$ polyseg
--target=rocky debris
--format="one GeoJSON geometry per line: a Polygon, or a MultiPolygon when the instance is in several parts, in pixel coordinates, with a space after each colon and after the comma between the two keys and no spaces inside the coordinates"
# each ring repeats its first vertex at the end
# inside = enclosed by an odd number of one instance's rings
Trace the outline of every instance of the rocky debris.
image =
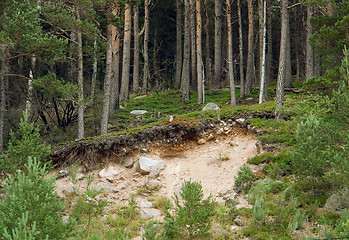
{"type": "Polygon", "coordinates": [[[262,144],[258,139],[258,142],[257,140],[255,144],[256,148],[257,154],[259,154],[263,152],[263,149],[262,144]]]}
{"type": "Polygon", "coordinates": [[[238,146],[238,142],[232,141],[231,142],[230,140],[229,145],[233,147],[238,146]]]}
{"type": "Polygon", "coordinates": [[[59,171],[57,176],[56,179],[64,178],[64,177],[68,176],[69,172],[69,171],[64,169],[59,171]]]}
{"type": "Polygon", "coordinates": [[[115,190],[115,188],[110,183],[106,182],[102,182],[98,183],[95,187],[95,190],[99,191],[103,191],[103,193],[107,193],[114,192],[115,190]]]}
{"type": "Polygon", "coordinates": [[[164,169],[165,165],[163,161],[159,160],[154,160],[143,156],[139,158],[139,159],[134,165],[135,169],[143,175],[151,174],[149,175],[152,177],[157,177],[162,169],[164,169]]]}
{"type": "Polygon", "coordinates": [[[236,225],[241,225],[242,224],[242,220],[238,217],[237,216],[234,220],[234,223],[238,224],[236,225]]]}
{"type": "Polygon", "coordinates": [[[69,224],[69,219],[70,219],[69,215],[67,216],[62,216],[62,219],[63,223],[68,224],[69,224]]]}
{"type": "Polygon", "coordinates": [[[237,118],[239,119],[234,120],[241,125],[244,125],[246,121],[246,119],[242,118],[237,118]]]}
{"type": "Polygon", "coordinates": [[[140,201],[139,203],[139,207],[142,208],[153,208],[153,204],[151,202],[147,201],[140,201]]]}
{"type": "Polygon", "coordinates": [[[223,128],[220,128],[217,132],[216,134],[219,135],[223,134],[224,131],[223,128]]]}
{"type": "Polygon", "coordinates": [[[207,141],[210,141],[214,139],[215,138],[213,134],[211,132],[207,138],[207,141]]]}
{"type": "Polygon", "coordinates": [[[134,110],[129,113],[132,115],[139,116],[143,115],[149,111],[143,110],[134,110]]]}
{"type": "Polygon", "coordinates": [[[121,163],[121,165],[127,168],[132,168],[135,162],[136,161],[132,158],[125,158],[121,163]]]}
{"type": "Polygon", "coordinates": [[[202,110],[202,111],[211,110],[219,110],[220,108],[217,104],[213,103],[209,103],[207,104],[206,104],[202,110]]]}
{"type": "Polygon", "coordinates": [[[161,211],[157,209],[151,208],[140,208],[140,214],[143,219],[150,219],[155,218],[153,219],[160,217],[161,213],[161,211]]]}
{"type": "Polygon", "coordinates": [[[118,184],[114,190],[116,191],[114,192],[119,192],[124,189],[126,189],[127,185],[128,185],[127,182],[123,182],[119,184],[118,184]]]}
{"type": "Polygon", "coordinates": [[[224,190],[219,191],[217,195],[218,197],[222,197],[226,195],[226,194],[230,191],[226,189],[224,190]]]}
{"type": "Polygon", "coordinates": [[[77,173],[75,177],[75,180],[82,180],[84,177],[85,176],[81,173],[77,173]]]}
{"type": "Polygon", "coordinates": [[[146,94],[142,95],[141,95],[134,97],[134,99],[138,99],[143,98],[149,96],[146,94]]]}
{"type": "Polygon", "coordinates": [[[162,183],[157,179],[150,179],[145,183],[147,184],[145,184],[148,189],[157,189],[161,187],[162,185],[162,183]]]}
{"type": "Polygon", "coordinates": [[[198,140],[198,145],[202,145],[206,143],[206,140],[202,138],[198,140]]]}
{"type": "Polygon", "coordinates": [[[349,196],[349,188],[346,188],[341,191],[337,193],[334,194],[328,198],[324,206],[324,209],[329,210],[336,211],[334,212],[340,213],[343,211],[341,210],[348,209],[349,207],[349,200],[348,202],[349,196]]]}
{"type": "Polygon", "coordinates": [[[101,170],[98,175],[100,176],[98,177],[104,178],[108,178],[113,177],[121,173],[113,166],[108,166],[110,167],[101,170]]]}

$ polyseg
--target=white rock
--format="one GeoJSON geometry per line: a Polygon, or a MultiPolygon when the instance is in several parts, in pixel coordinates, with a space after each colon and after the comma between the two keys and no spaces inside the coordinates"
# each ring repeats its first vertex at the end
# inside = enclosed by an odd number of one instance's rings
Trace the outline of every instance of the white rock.
{"type": "Polygon", "coordinates": [[[239,118],[235,120],[237,121],[236,122],[242,125],[244,124],[246,120],[243,118],[239,118]]]}
{"type": "Polygon", "coordinates": [[[153,206],[153,204],[151,202],[147,201],[140,201],[139,203],[139,207],[144,208],[152,208],[153,206]]]}
{"type": "Polygon", "coordinates": [[[206,104],[206,105],[202,110],[202,111],[211,110],[219,110],[220,108],[217,104],[213,103],[210,103],[206,104]]]}
{"type": "Polygon", "coordinates": [[[108,168],[104,169],[102,169],[99,173],[99,177],[104,178],[111,177],[115,177],[113,176],[117,175],[121,173],[113,166],[109,166],[108,168]]]}
{"type": "Polygon", "coordinates": [[[143,110],[134,110],[129,113],[132,115],[143,115],[149,111],[143,110]]]}
{"type": "Polygon", "coordinates": [[[135,162],[133,158],[127,158],[123,160],[121,164],[123,166],[127,168],[132,168],[134,164],[134,162],[135,162]]]}
{"type": "Polygon", "coordinates": [[[206,140],[204,139],[199,139],[198,142],[199,145],[202,145],[206,143],[206,140]]]}
{"type": "Polygon", "coordinates": [[[115,190],[115,188],[109,183],[105,182],[101,182],[97,184],[95,188],[98,191],[103,190],[103,193],[107,193],[114,192],[115,190]]]}
{"type": "MultiPolygon", "coordinates": [[[[155,171],[162,170],[165,166],[164,162],[160,160],[154,160],[147,157],[141,156],[138,161],[138,165],[136,166],[136,170],[142,174],[144,175],[148,174],[153,170],[155,171]]],[[[154,175],[156,175],[155,173],[154,175]]]]}
{"type": "Polygon", "coordinates": [[[85,177],[84,176],[82,173],[78,173],[77,175],[76,173],[75,180],[81,180],[85,177]]]}
{"type": "Polygon", "coordinates": [[[142,218],[146,219],[155,218],[159,217],[161,215],[161,211],[157,209],[151,208],[141,208],[140,210],[140,214],[142,218]]]}

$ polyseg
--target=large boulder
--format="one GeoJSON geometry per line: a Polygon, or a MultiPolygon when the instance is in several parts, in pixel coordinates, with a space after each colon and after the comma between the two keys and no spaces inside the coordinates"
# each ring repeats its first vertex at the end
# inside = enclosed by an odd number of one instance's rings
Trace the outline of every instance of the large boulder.
{"type": "Polygon", "coordinates": [[[141,208],[140,210],[140,214],[143,219],[153,219],[157,218],[161,215],[161,211],[157,209],[151,208],[141,208]]]}
{"type": "Polygon", "coordinates": [[[139,116],[143,115],[149,111],[143,110],[134,110],[129,113],[132,115],[139,116]]]}
{"type": "Polygon", "coordinates": [[[213,103],[210,103],[206,104],[206,105],[202,110],[202,111],[211,110],[219,110],[220,108],[217,104],[213,103]]]}
{"type": "Polygon", "coordinates": [[[108,168],[102,169],[99,173],[99,177],[103,178],[114,177],[114,176],[119,174],[120,172],[113,166],[109,166],[108,168]]]}
{"type": "Polygon", "coordinates": [[[165,165],[163,161],[161,160],[154,160],[150,158],[142,156],[142,157],[139,158],[138,162],[134,165],[135,169],[143,175],[151,174],[151,177],[157,177],[162,169],[164,169],[165,165]]]}

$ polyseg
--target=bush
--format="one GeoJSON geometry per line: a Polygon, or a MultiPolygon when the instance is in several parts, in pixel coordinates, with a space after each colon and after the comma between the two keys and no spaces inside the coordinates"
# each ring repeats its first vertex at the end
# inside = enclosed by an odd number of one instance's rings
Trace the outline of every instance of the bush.
{"type": "Polygon", "coordinates": [[[335,230],[338,236],[341,237],[348,237],[349,235],[349,209],[347,209],[343,211],[341,215],[341,219],[337,222],[335,230]]]}
{"type": "Polygon", "coordinates": [[[46,166],[41,166],[40,162],[34,158],[28,157],[28,161],[25,165],[25,171],[20,171],[16,177],[9,177],[7,180],[6,194],[3,200],[0,201],[0,235],[9,239],[19,239],[15,236],[21,236],[26,232],[31,234],[36,239],[65,239],[70,233],[72,229],[72,225],[63,223],[62,217],[64,206],[64,202],[54,193],[55,181],[53,177],[46,179],[45,177],[47,174],[46,166]]]}
{"type": "Polygon", "coordinates": [[[50,146],[46,146],[45,144],[40,144],[40,137],[39,130],[36,126],[35,128],[33,123],[29,123],[29,114],[26,112],[24,112],[19,124],[19,128],[17,132],[10,131],[10,139],[8,145],[8,150],[4,151],[4,154],[2,154],[0,162],[0,170],[11,173],[15,173],[17,169],[23,170],[29,155],[30,156],[36,159],[40,162],[46,162],[46,158],[50,153],[50,146]]]}
{"type": "Polygon", "coordinates": [[[167,211],[165,215],[164,232],[163,232],[165,239],[206,239],[209,235],[208,231],[210,230],[212,218],[215,214],[215,202],[210,195],[207,199],[203,200],[203,195],[202,186],[197,182],[193,182],[191,180],[184,182],[182,187],[180,195],[183,199],[183,205],[180,204],[180,200],[176,194],[174,198],[176,207],[175,210],[176,214],[177,215],[173,216],[167,211]]]}
{"type": "Polygon", "coordinates": [[[258,178],[247,165],[243,165],[240,169],[236,178],[235,176],[235,187],[237,190],[239,192],[243,190],[248,190],[250,187],[253,181],[257,179],[258,178]]]}

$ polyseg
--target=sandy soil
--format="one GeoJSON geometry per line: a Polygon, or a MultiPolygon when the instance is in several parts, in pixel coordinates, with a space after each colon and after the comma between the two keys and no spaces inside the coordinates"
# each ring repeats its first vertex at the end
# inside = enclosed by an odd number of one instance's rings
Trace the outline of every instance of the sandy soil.
{"type": "MultiPolygon", "coordinates": [[[[165,169],[161,171],[158,179],[163,186],[157,194],[164,195],[170,197],[179,192],[180,187],[185,180],[191,179],[195,181],[201,182],[205,196],[211,194],[215,197],[217,201],[224,201],[222,197],[226,194],[232,193],[234,184],[234,178],[237,174],[241,166],[246,163],[248,159],[256,155],[256,137],[251,134],[247,134],[238,129],[231,134],[227,135],[221,135],[212,140],[200,145],[196,142],[190,142],[172,149],[159,147],[151,149],[148,152],[132,156],[136,160],[141,154],[156,160],[163,160],[165,163],[165,169]]],[[[110,163],[108,167],[112,166],[117,170],[118,174],[111,179],[100,178],[97,171],[88,174],[95,175],[94,185],[106,183],[114,187],[114,191],[105,193],[102,197],[110,203],[123,203],[129,199],[130,194],[134,193],[138,190],[144,188],[148,180],[148,176],[144,176],[136,173],[134,169],[128,169],[122,166],[110,163]]],[[[80,189],[80,193],[86,187],[87,183],[86,176],[75,184],[72,183],[70,177],[61,178],[57,180],[56,187],[57,193],[63,197],[66,195],[67,189],[74,187],[80,189]]],[[[147,194],[138,196],[138,200],[143,199],[147,200],[147,194]]],[[[239,204],[246,204],[243,201],[239,204]]]]}

